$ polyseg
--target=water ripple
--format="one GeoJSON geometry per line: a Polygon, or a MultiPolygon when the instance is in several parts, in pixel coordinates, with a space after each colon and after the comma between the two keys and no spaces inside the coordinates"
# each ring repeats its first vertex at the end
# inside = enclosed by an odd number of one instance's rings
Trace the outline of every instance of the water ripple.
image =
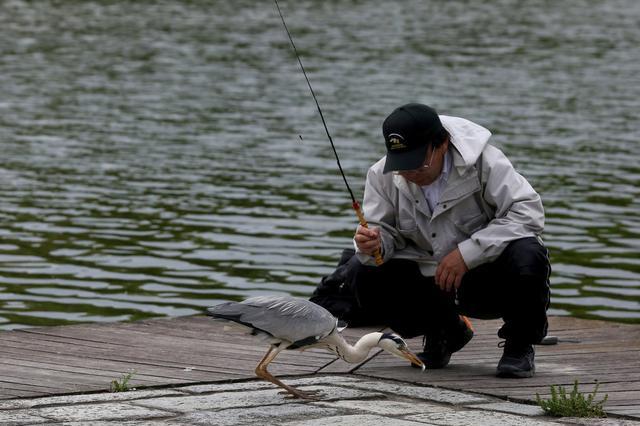
{"type": "MultiPolygon", "coordinates": [[[[349,246],[356,221],[322,127],[274,8],[267,3],[174,1],[150,5],[134,2],[67,2],[14,0],[0,3],[0,184],[0,328],[96,321],[133,320],[161,315],[189,315],[219,301],[269,293],[308,296],[321,277],[331,271],[342,249],[349,246]]],[[[327,3],[306,0],[282,5],[323,109],[351,185],[360,198],[367,167],[383,155],[379,124],[392,108],[408,101],[428,102],[447,114],[465,116],[493,130],[495,142],[542,194],[547,214],[545,238],[553,259],[553,313],[640,323],[640,166],[640,131],[636,125],[640,90],[639,4],[632,0],[558,2],[502,0],[472,3],[461,1],[359,2],[344,0],[327,3]]]]}

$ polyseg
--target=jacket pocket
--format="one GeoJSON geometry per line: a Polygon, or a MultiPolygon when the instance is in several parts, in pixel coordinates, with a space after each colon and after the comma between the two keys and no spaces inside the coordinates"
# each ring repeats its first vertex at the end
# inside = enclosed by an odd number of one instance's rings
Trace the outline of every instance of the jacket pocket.
{"type": "Polygon", "coordinates": [[[478,214],[461,217],[455,219],[454,222],[455,226],[466,235],[469,236],[481,229],[485,227],[488,223],[484,214],[479,212],[478,214]]]}
{"type": "Polygon", "coordinates": [[[404,214],[400,213],[397,224],[397,231],[406,241],[410,241],[414,244],[420,246],[424,244],[424,239],[421,234],[421,232],[417,224],[416,218],[408,214],[404,214]]]}
{"type": "Polygon", "coordinates": [[[418,228],[417,224],[416,217],[415,207],[411,204],[406,202],[401,202],[405,200],[401,200],[397,214],[396,222],[398,231],[402,234],[406,236],[413,233],[417,232],[418,228]]]}
{"type": "Polygon", "coordinates": [[[404,222],[399,222],[397,229],[400,235],[406,239],[411,240],[415,242],[419,236],[419,230],[415,221],[408,221],[404,222]]]}
{"type": "Polygon", "coordinates": [[[418,230],[416,221],[412,218],[408,218],[403,219],[401,218],[398,222],[398,226],[397,228],[399,232],[403,234],[410,233],[414,233],[418,230]]]}

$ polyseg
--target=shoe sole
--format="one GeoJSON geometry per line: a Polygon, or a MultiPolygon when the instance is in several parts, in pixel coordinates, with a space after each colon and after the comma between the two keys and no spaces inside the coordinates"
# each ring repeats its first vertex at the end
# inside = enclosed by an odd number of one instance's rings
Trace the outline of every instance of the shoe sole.
{"type": "MultiPolygon", "coordinates": [[[[467,320],[465,322],[468,326],[464,338],[460,345],[453,347],[446,361],[440,364],[435,365],[424,362],[424,364],[426,369],[441,369],[445,367],[449,364],[450,360],[452,354],[460,350],[470,342],[474,335],[474,331],[470,323],[466,317],[461,317],[467,320]]],[[[424,360],[421,356],[422,353],[418,353],[417,355],[423,362],[424,360]]],[[[422,368],[414,364],[411,364],[412,367],[417,368],[422,368]]]]}
{"type": "Polygon", "coordinates": [[[495,377],[502,378],[530,378],[534,376],[535,372],[535,367],[531,370],[526,371],[522,370],[498,370],[495,377]]]}
{"type": "MultiPolygon", "coordinates": [[[[435,364],[426,362],[423,357],[421,357],[422,352],[416,355],[424,363],[425,369],[429,370],[432,369],[441,369],[447,366],[449,363],[451,355],[443,362],[439,364],[435,364]]],[[[414,368],[423,368],[412,363],[411,366],[414,368]]]]}

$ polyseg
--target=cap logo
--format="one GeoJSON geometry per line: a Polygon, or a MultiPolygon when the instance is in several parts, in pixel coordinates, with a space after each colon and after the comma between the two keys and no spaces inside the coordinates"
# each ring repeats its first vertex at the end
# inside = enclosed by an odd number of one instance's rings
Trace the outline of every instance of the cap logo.
{"type": "Polygon", "coordinates": [[[408,147],[402,135],[394,133],[390,133],[392,134],[389,134],[389,150],[391,150],[404,149],[408,147]]]}

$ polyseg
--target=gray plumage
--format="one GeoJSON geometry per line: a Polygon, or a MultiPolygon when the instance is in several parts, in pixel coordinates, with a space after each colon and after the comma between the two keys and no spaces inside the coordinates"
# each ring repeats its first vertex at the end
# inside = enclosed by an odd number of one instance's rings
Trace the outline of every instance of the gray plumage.
{"type": "Polygon", "coordinates": [[[252,329],[254,334],[265,333],[271,337],[291,343],[288,347],[293,348],[311,345],[332,333],[336,329],[337,320],[332,314],[322,307],[308,300],[286,296],[259,296],[249,298],[241,302],[226,302],[207,309],[207,314],[218,319],[236,322],[252,329]]]}
{"type": "Polygon", "coordinates": [[[266,368],[282,350],[289,349],[303,350],[313,347],[325,348],[347,362],[356,363],[364,361],[371,349],[377,346],[399,357],[424,368],[422,361],[409,351],[406,344],[401,337],[391,333],[373,332],[362,336],[354,346],[348,344],[340,334],[340,330],[337,325],[338,321],[331,313],[322,307],[304,299],[287,296],[260,296],[247,299],[242,302],[226,302],[207,309],[207,314],[217,320],[229,322],[256,336],[266,338],[269,342],[270,348],[256,368],[256,375],[281,387],[290,395],[297,398],[314,399],[318,392],[314,390],[301,390],[285,384],[270,373],[266,368]]]}

